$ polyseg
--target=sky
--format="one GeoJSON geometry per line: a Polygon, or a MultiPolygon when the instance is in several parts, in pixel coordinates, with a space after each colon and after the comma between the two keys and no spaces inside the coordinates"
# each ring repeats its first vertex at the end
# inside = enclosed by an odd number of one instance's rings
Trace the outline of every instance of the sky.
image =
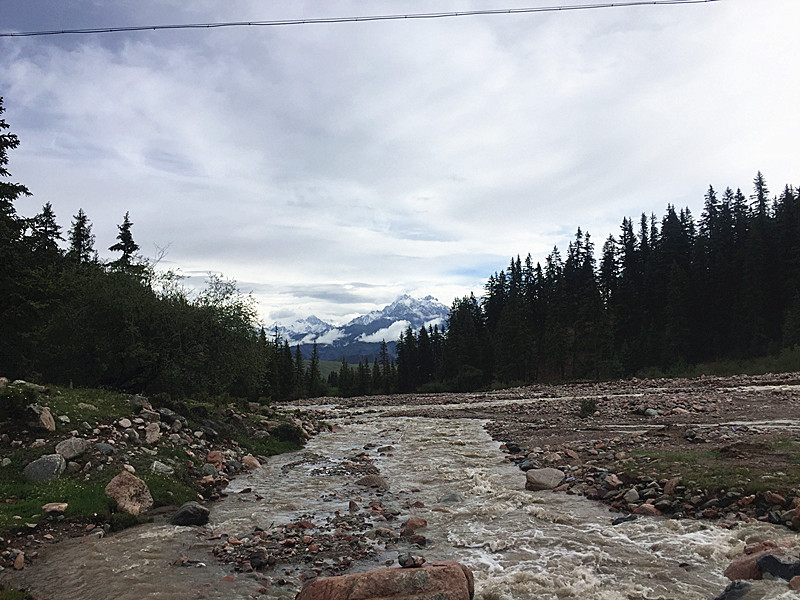
{"type": "MultiPolygon", "coordinates": [[[[143,255],[185,275],[187,286],[201,286],[208,273],[222,274],[256,299],[262,321],[286,323],[313,314],[336,325],[388,304],[401,294],[436,297],[445,304],[473,291],[479,297],[487,278],[518,254],[542,262],[555,245],[563,252],[579,226],[590,233],[598,253],[608,235],[617,235],[622,218],[654,213],[660,220],[670,203],[700,216],[707,187],[740,189],[749,196],[756,173],[762,171],[773,194],[798,183],[800,136],[800,2],[789,0],[718,0],[692,5],[650,5],[436,19],[0,38],[0,88],[7,122],[22,144],[9,155],[12,181],[26,184],[34,196],[17,202],[17,213],[31,217],[50,201],[65,233],[80,207],[89,215],[100,256],[107,259],[126,210],[143,255]]],[[[84,2],[4,0],[0,9],[0,32],[420,13],[587,4],[584,0],[484,0],[148,1],[84,2]]]]}

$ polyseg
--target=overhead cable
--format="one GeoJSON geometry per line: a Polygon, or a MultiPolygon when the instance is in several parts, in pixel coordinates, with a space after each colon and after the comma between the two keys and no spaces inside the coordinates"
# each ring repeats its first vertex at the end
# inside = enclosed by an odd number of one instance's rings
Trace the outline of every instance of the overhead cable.
{"type": "Polygon", "coordinates": [[[640,0],[635,1],[540,7],[498,9],[446,12],[405,14],[375,15],[344,17],[293,19],[256,21],[236,21],[224,22],[111,27],[18,32],[0,32],[0,37],[25,37],[82,34],[90,34],[189,29],[213,29],[220,28],[278,26],[344,23],[402,20],[450,18],[455,17],[534,13],[627,7],[649,5],[671,5],[698,4],[716,2],[721,0],[640,0]]]}

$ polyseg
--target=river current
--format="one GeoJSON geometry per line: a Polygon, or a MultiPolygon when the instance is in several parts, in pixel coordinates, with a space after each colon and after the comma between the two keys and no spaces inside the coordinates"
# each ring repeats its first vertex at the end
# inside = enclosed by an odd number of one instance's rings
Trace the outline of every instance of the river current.
{"type": "MultiPolygon", "coordinates": [[[[230,566],[216,563],[209,553],[220,533],[242,537],[258,526],[264,529],[305,518],[321,520],[348,509],[348,496],[341,491],[352,487],[354,477],[335,468],[368,445],[392,448],[372,457],[391,487],[386,499],[414,498],[422,507],[405,510],[402,519],[412,515],[426,518],[428,546],[416,551],[428,560],[459,560],[475,573],[477,600],[569,599],[596,600],[652,599],[712,600],[729,584],[721,572],[749,543],[791,535],[789,531],[764,524],[747,524],[728,530],[704,521],[643,518],[613,526],[609,508],[576,496],[524,490],[525,474],[508,461],[478,420],[383,416],[377,413],[335,418],[336,431],[323,433],[310,440],[304,450],[271,458],[259,471],[231,482],[228,498],[212,506],[211,523],[204,529],[169,526],[162,520],[107,537],[66,541],[44,551],[32,569],[25,570],[21,583],[31,588],[38,597],[54,600],[97,599],[293,598],[298,588],[290,584],[264,586],[263,576],[234,572],[230,566]],[[172,565],[179,556],[189,557],[188,568],[172,565]],[[250,487],[253,493],[236,493],[250,487]]],[[[795,598],[783,581],[754,582],[749,598],[795,598]]],[[[379,549],[376,557],[355,563],[352,570],[378,568],[396,557],[398,552],[379,549]]]]}

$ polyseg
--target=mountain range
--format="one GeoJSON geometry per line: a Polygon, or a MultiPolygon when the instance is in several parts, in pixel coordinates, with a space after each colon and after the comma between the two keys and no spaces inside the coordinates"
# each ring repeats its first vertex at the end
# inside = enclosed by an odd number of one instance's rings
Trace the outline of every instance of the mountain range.
{"type": "MultiPolygon", "coordinates": [[[[293,348],[299,345],[305,358],[310,358],[314,341],[321,360],[340,360],[344,357],[350,363],[356,363],[362,360],[370,361],[379,355],[381,342],[385,341],[391,356],[395,355],[396,343],[402,333],[410,326],[416,333],[421,327],[437,325],[441,328],[445,325],[450,309],[432,296],[416,299],[408,295],[403,295],[382,309],[355,318],[343,326],[337,327],[312,315],[304,319],[299,319],[286,326],[277,325],[277,331],[293,348]]],[[[271,330],[275,331],[275,324],[271,330]]]]}

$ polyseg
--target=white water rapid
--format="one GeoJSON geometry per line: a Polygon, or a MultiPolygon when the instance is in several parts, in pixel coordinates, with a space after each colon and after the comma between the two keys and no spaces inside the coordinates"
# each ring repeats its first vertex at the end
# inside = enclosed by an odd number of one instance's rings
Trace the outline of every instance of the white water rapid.
{"type": "MultiPolygon", "coordinates": [[[[790,535],[789,531],[766,525],[741,525],[729,531],[708,522],[646,517],[612,527],[609,508],[572,495],[524,491],[525,474],[507,460],[478,420],[390,417],[364,414],[335,420],[342,430],[320,434],[298,452],[275,457],[255,473],[232,481],[227,499],[212,506],[212,521],[207,528],[182,528],[159,523],[140,526],[103,539],[66,542],[50,548],[22,581],[39,597],[55,600],[98,599],[293,598],[299,584],[263,586],[263,574],[234,573],[230,565],[218,565],[208,553],[220,531],[235,537],[247,536],[256,526],[265,529],[307,517],[320,522],[337,512],[347,513],[349,501],[360,493],[352,475],[338,468],[369,444],[392,448],[379,454],[373,445],[368,453],[390,486],[382,501],[404,507],[398,521],[383,526],[396,528],[411,515],[427,519],[428,527],[419,531],[429,540],[426,547],[414,551],[430,560],[458,559],[475,572],[477,600],[650,599],[713,600],[729,583],[721,573],[747,543],[790,535]],[[179,555],[203,562],[204,566],[178,567],[170,565],[179,555]],[[415,502],[425,505],[419,508],[407,508],[415,502]],[[252,488],[252,493],[238,494],[245,488],[252,488]]],[[[754,582],[750,598],[795,598],[783,581],[754,582]]],[[[377,557],[355,563],[354,570],[383,567],[404,545],[384,550],[376,541],[377,557]]],[[[288,567],[281,564],[274,575],[283,575],[288,567]]]]}

